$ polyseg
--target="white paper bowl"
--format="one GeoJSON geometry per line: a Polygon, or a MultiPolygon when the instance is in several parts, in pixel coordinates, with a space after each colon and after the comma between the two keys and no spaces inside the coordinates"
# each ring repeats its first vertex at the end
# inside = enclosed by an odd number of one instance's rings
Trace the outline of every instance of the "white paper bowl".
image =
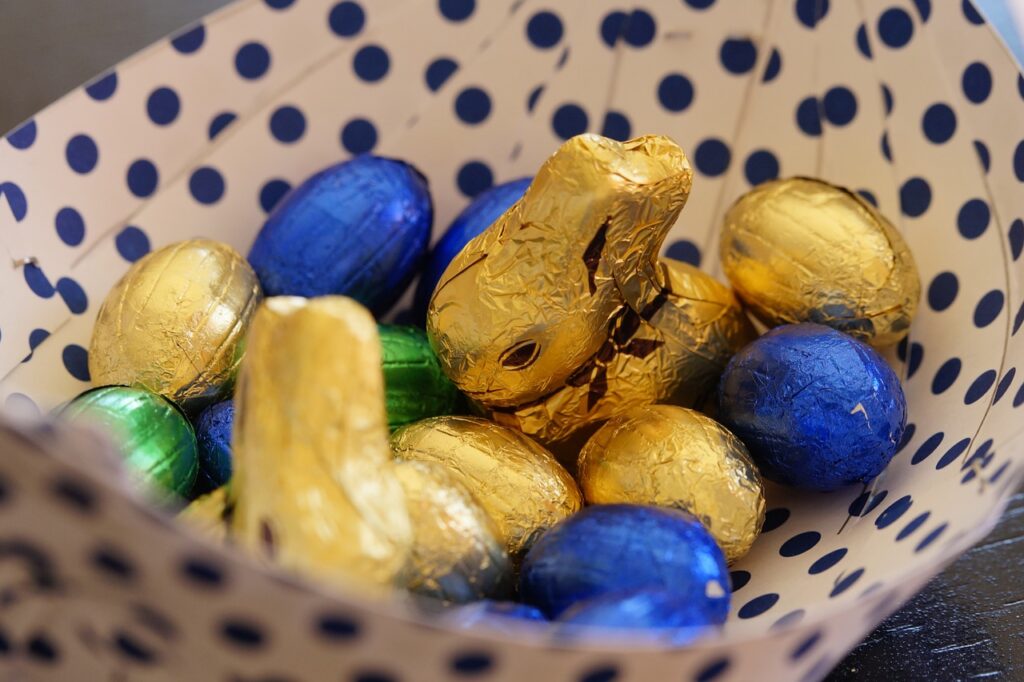
{"type": "Polygon", "coordinates": [[[466,193],[532,172],[566,135],[587,129],[619,136],[649,132],[671,134],[687,149],[698,170],[690,202],[668,243],[668,253],[716,271],[716,233],[724,208],[752,182],[775,175],[815,175],[869,193],[905,233],[920,266],[925,295],[907,347],[891,356],[906,380],[911,422],[904,447],[870,493],[857,488],[824,495],[772,490],[767,532],[734,570],[734,613],[721,637],[675,651],[557,648],[540,637],[503,638],[480,631],[458,632],[418,621],[400,605],[371,603],[355,594],[335,594],[256,566],[244,557],[206,543],[147,507],[109,464],[109,453],[88,436],[49,428],[4,432],[0,471],[0,559],[15,577],[4,583],[1,635],[19,652],[14,664],[48,679],[121,679],[406,681],[440,679],[519,680],[784,680],[820,678],[867,632],[992,526],[1023,473],[1020,418],[1021,301],[1018,259],[1024,246],[1024,83],[1007,53],[968,2],[915,0],[650,0],[635,10],[605,1],[548,3],[504,0],[242,0],[178,36],[153,46],[41,113],[0,143],[0,238],[12,267],[0,268],[0,397],[13,412],[45,411],[87,387],[86,348],[97,305],[131,261],[153,246],[198,235],[222,239],[245,252],[274,200],[317,169],[366,149],[412,161],[429,176],[437,208],[436,235],[467,202],[466,193]]]}

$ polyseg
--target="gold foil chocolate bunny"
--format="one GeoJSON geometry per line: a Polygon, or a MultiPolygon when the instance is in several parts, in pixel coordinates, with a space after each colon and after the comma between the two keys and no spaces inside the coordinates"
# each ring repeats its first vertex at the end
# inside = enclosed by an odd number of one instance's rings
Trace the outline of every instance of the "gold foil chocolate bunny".
{"type": "Polygon", "coordinates": [[[675,222],[692,188],[692,169],[682,149],[667,137],[647,136],[621,143],[590,133],[570,139],[544,163],[523,198],[463,249],[448,267],[436,288],[428,310],[427,332],[448,376],[470,397],[491,411],[491,417],[548,443],[562,442],[583,426],[610,418],[633,406],[660,401],[692,406],[708,393],[732,353],[753,337],[753,330],[729,289],[689,266],[656,257],[667,232],[675,222]]]}

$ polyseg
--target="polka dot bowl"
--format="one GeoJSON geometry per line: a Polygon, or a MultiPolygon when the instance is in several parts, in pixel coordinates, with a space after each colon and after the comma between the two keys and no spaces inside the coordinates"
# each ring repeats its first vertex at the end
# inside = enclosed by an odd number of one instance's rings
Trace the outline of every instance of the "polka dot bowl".
{"type": "Polygon", "coordinates": [[[899,455],[871,486],[818,495],[771,488],[766,527],[750,555],[732,567],[733,612],[722,635],[679,650],[556,644],[542,634],[502,635],[445,629],[394,603],[327,591],[206,542],[157,512],[124,482],[105,446],[80,432],[10,420],[0,431],[0,561],[13,577],[0,593],[0,652],[30,677],[153,680],[565,680],[570,681],[820,679],[860,638],[991,526],[1024,474],[1019,408],[1023,404],[1021,258],[1024,247],[1024,78],[969,0],[764,0],[648,0],[639,8],[609,0],[547,4],[534,0],[242,0],[102,74],[0,140],[0,240],[13,267],[1,268],[0,399],[12,416],[46,411],[88,386],[86,346],[98,302],[130,263],[163,243],[200,235],[224,240],[245,252],[268,212],[291,187],[327,164],[367,151],[409,159],[430,177],[440,226],[448,223],[474,193],[529,172],[566,137],[587,130],[622,138],[650,131],[672,135],[688,150],[697,170],[692,197],[667,245],[667,254],[717,272],[717,229],[726,206],[752,184],[778,176],[815,175],[855,189],[894,220],[916,252],[925,295],[910,338],[889,354],[908,391],[911,418],[899,455]]]}

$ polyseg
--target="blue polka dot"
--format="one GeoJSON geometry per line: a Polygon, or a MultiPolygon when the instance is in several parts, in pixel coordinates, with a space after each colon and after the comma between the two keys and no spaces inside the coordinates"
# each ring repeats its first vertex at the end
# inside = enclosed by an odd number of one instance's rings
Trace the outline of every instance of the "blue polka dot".
{"type": "Polygon", "coordinates": [[[796,0],[795,6],[795,10],[798,20],[805,26],[809,28],[814,28],[826,15],[829,9],[829,0],[796,0]]]}
{"type": "Polygon", "coordinates": [[[920,445],[911,460],[911,465],[916,465],[928,458],[938,447],[941,443],[944,437],[944,432],[939,432],[932,435],[920,445]]]}
{"type": "Polygon", "coordinates": [[[192,173],[189,182],[190,193],[196,201],[207,206],[220,200],[225,190],[225,183],[222,175],[215,169],[211,167],[200,167],[192,173]]]}
{"type": "Polygon", "coordinates": [[[999,480],[1009,467],[1010,462],[1004,462],[995,472],[989,479],[989,484],[995,484],[999,480]]]}
{"type": "Polygon", "coordinates": [[[587,131],[589,123],[586,112],[579,106],[575,104],[569,103],[561,106],[556,110],[552,118],[552,126],[555,134],[564,140],[587,131]]]}
{"type": "Polygon", "coordinates": [[[778,49],[773,49],[771,53],[762,78],[762,82],[767,83],[772,81],[777,77],[781,70],[781,55],[778,49]]]}
{"type": "Polygon", "coordinates": [[[479,161],[469,161],[459,169],[456,180],[458,188],[462,194],[470,198],[475,197],[484,191],[492,187],[494,183],[493,171],[484,163],[479,161]]]}
{"type": "Polygon", "coordinates": [[[146,107],[148,116],[153,123],[162,126],[170,125],[178,116],[181,108],[180,100],[176,92],[169,87],[161,87],[154,90],[148,98],[146,107]]]}
{"type": "Polygon", "coordinates": [[[476,676],[489,670],[494,666],[491,655],[481,652],[458,653],[451,661],[451,669],[454,674],[462,676],[476,676]]]}
{"type": "Polygon", "coordinates": [[[683,239],[673,242],[666,250],[666,256],[673,259],[687,263],[696,267],[700,267],[701,255],[699,248],[691,241],[683,239]]]}
{"type": "Polygon", "coordinates": [[[721,139],[711,138],[701,142],[696,148],[695,155],[695,163],[698,170],[706,176],[715,177],[724,173],[730,164],[731,153],[728,147],[721,139]]]}
{"type": "Polygon", "coordinates": [[[140,229],[134,226],[128,226],[118,233],[115,239],[115,245],[118,252],[121,257],[130,262],[135,262],[150,252],[151,247],[148,236],[140,229]]]}
{"type": "Polygon", "coordinates": [[[1015,317],[1012,333],[1014,336],[1020,328],[1024,320],[1024,304],[1023,302],[1015,317]]]}
{"type": "Polygon", "coordinates": [[[871,191],[864,189],[857,190],[857,194],[874,207],[878,209],[878,203],[877,199],[871,191]]]}
{"type": "Polygon", "coordinates": [[[272,9],[277,10],[282,10],[287,8],[291,6],[294,2],[294,0],[265,0],[266,4],[272,9]]]}
{"type": "Polygon", "coordinates": [[[1013,221],[1008,231],[1008,238],[1011,248],[1011,253],[1012,257],[1015,261],[1019,258],[1024,247],[1024,221],[1019,218],[1013,221]]]}
{"type": "Polygon", "coordinates": [[[1024,74],[1018,74],[1017,81],[1018,92],[1023,99],[1024,97],[1024,74]]]}
{"type": "Polygon", "coordinates": [[[1022,383],[1014,397],[1012,403],[1014,408],[1018,407],[1022,404],[1024,404],[1024,383],[1022,383]]]}
{"type": "Polygon", "coordinates": [[[457,62],[444,56],[435,60],[429,64],[425,72],[425,81],[429,90],[436,91],[455,73],[458,68],[457,62]]]}
{"type": "Polygon", "coordinates": [[[55,226],[57,234],[62,242],[70,246],[76,246],[82,243],[85,233],[85,225],[84,220],[79,212],[73,208],[69,207],[64,207],[57,212],[55,219],[55,226]]]}
{"type": "Polygon", "coordinates": [[[908,423],[905,428],[902,436],[896,450],[896,454],[899,454],[908,444],[913,438],[916,428],[915,423],[908,423]]]}
{"type": "Polygon", "coordinates": [[[83,382],[87,382],[91,379],[88,367],[88,353],[86,349],[79,345],[75,344],[69,344],[62,350],[62,360],[65,367],[69,374],[76,379],[83,382]]]}
{"type": "Polygon", "coordinates": [[[756,617],[761,615],[774,606],[779,601],[779,595],[775,593],[768,593],[759,596],[745,603],[739,610],[737,615],[741,619],[747,619],[756,617]]]}
{"type": "Polygon", "coordinates": [[[72,170],[80,174],[86,174],[92,171],[98,163],[99,151],[95,142],[89,135],[79,134],[70,139],[66,147],[66,159],[72,170]]]}
{"type": "Polygon", "coordinates": [[[269,213],[278,203],[291,189],[291,185],[286,181],[282,179],[273,179],[264,184],[259,193],[259,203],[264,212],[269,213]]]}
{"type": "Polygon", "coordinates": [[[885,131],[882,136],[880,145],[882,154],[887,161],[892,162],[892,155],[890,146],[889,142],[888,131],[885,131]]]}
{"type": "Polygon", "coordinates": [[[614,47],[625,26],[628,15],[621,11],[614,11],[606,15],[601,24],[600,29],[600,34],[603,42],[609,47],[614,47]]]}
{"type": "Polygon", "coordinates": [[[974,146],[980,162],[985,173],[988,173],[990,169],[990,154],[986,145],[980,140],[974,140],[974,146]]]}
{"type": "Polygon", "coordinates": [[[935,311],[940,312],[948,308],[954,301],[957,295],[959,286],[958,280],[955,274],[951,272],[943,272],[935,276],[929,287],[927,296],[929,305],[935,311]]]}
{"type": "Polygon", "coordinates": [[[834,566],[845,557],[848,552],[847,548],[839,548],[824,555],[815,561],[808,569],[808,573],[812,575],[816,575],[826,571],[834,566]]]}
{"type": "Polygon", "coordinates": [[[994,370],[988,370],[977,377],[967,390],[964,400],[965,404],[969,405],[974,403],[981,399],[991,388],[997,377],[997,372],[994,370]]]}
{"type": "Polygon", "coordinates": [[[130,166],[127,172],[127,185],[131,193],[137,197],[141,198],[145,198],[153,194],[157,187],[159,179],[158,171],[155,165],[147,159],[140,159],[133,162],[130,166]]]}
{"type": "Polygon", "coordinates": [[[927,22],[931,13],[931,5],[930,0],[913,0],[922,22],[927,22]]]}
{"type": "Polygon", "coordinates": [[[974,324],[980,328],[984,328],[993,322],[999,315],[1002,310],[1004,302],[1004,295],[1002,291],[998,290],[992,290],[985,294],[980,300],[975,309],[974,316],[974,324]]]}
{"type": "Polygon", "coordinates": [[[390,65],[390,60],[387,52],[381,47],[377,45],[368,45],[357,51],[353,59],[353,68],[357,76],[365,82],[376,82],[383,78],[388,72],[390,65]]]}
{"type": "Polygon", "coordinates": [[[927,140],[937,144],[942,144],[952,138],[957,126],[956,116],[952,109],[944,103],[937,103],[930,106],[926,111],[922,120],[922,127],[927,140]]]}
{"type": "Polygon", "coordinates": [[[913,519],[897,534],[896,541],[901,541],[912,534],[926,522],[930,516],[930,512],[926,511],[913,519]]]}
{"type": "Polygon", "coordinates": [[[357,118],[348,122],[342,129],[341,138],[342,145],[349,153],[356,155],[371,152],[376,145],[378,140],[377,128],[369,120],[362,118],[357,118]]]}
{"type": "Polygon", "coordinates": [[[793,660],[798,660],[807,654],[820,640],[822,636],[822,632],[816,632],[803,641],[791,652],[790,657],[793,660]]]}
{"type": "Polygon", "coordinates": [[[762,526],[761,532],[766,533],[774,530],[783,525],[789,519],[791,512],[786,508],[781,507],[777,508],[769,509],[766,513],[764,522],[762,526]]]}
{"type": "Polygon", "coordinates": [[[951,358],[941,365],[934,377],[931,388],[932,393],[937,395],[942,393],[951,387],[958,377],[961,370],[962,364],[959,358],[951,358]]]}
{"type": "Polygon", "coordinates": [[[297,142],[304,134],[306,127],[306,120],[304,114],[297,108],[293,106],[281,106],[271,116],[269,125],[271,133],[277,141],[288,144],[297,142]]]}
{"type": "Polygon", "coordinates": [[[912,498],[909,494],[897,500],[888,506],[884,511],[880,513],[875,522],[877,529],[883,529],[893,524],[907,512],[912,504],[912,498]]]}
{"type": "Polygon", "coordinates": [[[328,17],[329,26],[332,32],[338,36],[347,38],[357,35],[362,29],[365,23],[365,15],[361,6],[357,2],[345,1],[336,4],[331,10],[328,17]]]}
{"type": "Polygon", "coordinates": [[[812,549],[821,539],[821,534],[815,531],[808,531],[799,534],[789,539],[780,547],[779,554],[784,557],[792,557],[800,555],[812,549]]]}
{"type": "Polygon", "coordinates": [[[915,549],[915,553],[920,552],[924,550],[940,537],[947,527],[947,524],[944,523],[932,531],[922,539],[915,549]]]}
{"type": "Polygon", "coordinates": [[[779,163],[774,154],[767,150],[757,150],[748,157],[745,166],[745,176],[750,184],[754,185],[778,178],[780,172],[779,163]]]}
{"type": "Polygon", "coordinates": [[[241,648],[250,650],[261,648],[265,640],[265,636],[261,628],[250,622],[238,619],[230,619],[221,624],[220,633],[228,643],[241,648]]]}
{"type": "Polygon", "coordinates": [[[222,112],[214,117],[209,125],[208,134],[208,138],[212,140],[217,137],[220,133],[236,120],[237,116],[232,112],[222,112]]]}
{"type": "Polygon", "coordinates": [[[805,615],[805,611],[802,609],[797,609],[784,615],[774,622],[771,627],[771,630],[778,630],[797,623],[801,621],[805,615]]]}
{"type": "Polygon", "coordinates": [[[622,36],[625,42],[634,47],[644,47],[652,42],[656,33],[656,24],[652,15],[644,10],[638,9],[633,11],[624,25],[622,31],[622,36]]]}
{"type": "Polygon", "coordinates": [[[12,182],[0,182],[0,198],[6,198],[9,207],[16,222],[20,222],[25,218],[28,208],[28,204],[27,199],[24,193],[18,185],[12,182]]]}
{"type": "Polygon", "coordinates": [[[199,50],[204,43],[206,34],[205,27],[201,24],[189,29],[171,39],[171,44],[176,51],[182,54],[191,54],[199,50]]]}
{"type": "Polygon", "coordinates": [[[826,92],[823,101],[823,106],[825,117],[832,125],[842,126],[847,124],[853,120],[857,112],[857,101],[855,95],[848,88],[840,86],[832,88],[826,92]]]}
{"type": "Polygon", "coordinates": [[[591,669],[584,673],[579,678],[579,682],[615,682],[619,677],[619,670],[614,666],[606,665],[591,669]]]}
{"type": "Polygon", "coordinates": [[[552,12],[546,10],[535,13],[527,24],[526,33],[529,40],[536,48],[548,49],[554,46],[561,40],[563,33],[563,25],[558,16],[552,12]]]}
{"type": "Polygon", "coordinates": [[[6,139],[9,144],[16,149],[21,150],[29,149],[35,141],[37,136],[37,126],[34,120],[29,120],[9,134],[6,139]]]}
{"type": "Polygon", "coordinates": [[[892,111],[894,105],[894,101],[892,93],[890,89],[886,84],[881,84],[885,114],[888,116],[892,111]]]}
{"type": "Polygon", "coordinates": [[[858,569],[843,577],[837,581],[829,595],[830,599],[836,597],[843,593],[851,587],[864,575],[864,568],[858,568],[858,569]]]}
{"type": "Polygon", "coordinates": [[[67,306],[70,311],[74,314],[80,314],[86,311],[88,304],[87,296],[84,290],[78,282],[70,278],[60,278],[56,284],[56,290],[67,306]]]}
{"type": "Polygon", "coordinates": [[[819,136],[822,131],[821,121],[818,103],[815,97],[807,97],[800,102],[796,111],[796,121],[801,131],[810,136],[819,136]]]}
{"type": "Polygon", "coordinates": [[[455,100],[455,110],[458,118],[464,122],[472,125],[479,124],[487,118],[491,110],[491,101],[489,95],[483,90],[477,87],[468,87],[461,91],[455,100]]]}
{"type": "Polygon", "coordinates": [[[544,89],[543,84],[533,89],[528,96],[527,101],[527,111],[532,112],[536,105],[544,89]]]}
{"type": "Polygon", "coordinates": [[[35,349],[51,335],[46,329],[36,328],[30,332],[28,341],[30,352],[21,362],[26,362],[32,359],[35,349]]]}
{"type": "Polygon", "coordinates": [[[660,81],[657,92],[659,101],[664,108],[673,112],[683,111],[690,106],[694,97],[694,89],[691,80],[678,72],[666,76],[660,81]]]}
{"type": "Polygon", "coordinates": [[[42,298],[50,298],[55,294],[55,289],[41,269],[32,262],[23,266],[23,275],[26,283],[34,294],[42,298]]]}
{"type": "Polygon", "coordinates": [[[900,203],[903,214],[909,217],[918,217],[925,213],[930,205],[932,196],[930,185],[923,178],[913,177],[906,181],[900,188],[900,203]]]}
{"type": "Polygon", "coordinates": [[[858,28],[856,32],[855,41],[858,49],[863,56],[871,60],[872,55],[865,24],[862,23],[858,28]]]}
{"type": "Polygon", "coordinates": [[[442,15],[447,19],[454,22],[463,21],[470,17],[475,8],[475,0],[439,0],[439,8],[442,15]]]}
{"type": "Polygon", "coordinates": [[[235,67],[240,76],[249,80],[254,80],[263,76],[269,69],[271,62],[271,55],[265,46],[257,42],[248,42],[237,51],[235,58],[235,67]]]}
{"type": "Polygon", "coordinates": [[[962,10],[965,17],[969,22],[976,25],[980,25],[984,23],[984,19],[980,13],[976,9],[971,1],[972,0],[962,0],[962,10]]]}
{"type": "Polygon", "coordinates": [[[730,73],[739,75],[749,72],[753,67],[756,61],[756,49],[752,41],[745,39],[726,39],[720,49],[720,60],[724,68],[730,73]]]}
{"type": "Polygon", "coordinates": [[[751,575],[749,572],[741,570],[735,570],[730,572],[730,584],[731,592],[734,593],[740,590],[750,581],[751,575]]]}
{"type": "Polygon", "coordinates": [[[118,82],[118,78],[116,72],[110,72],[89,84],[84,88],[88,96],[94,100],[99,101],[104,101],[112,97],[116,90],[118,82]]]}
{"type": "Polygon", "coordinates": [[[630,139],[631,135],[631,125],[629,120],[626,115],[620,112],[611,110],[606,113],[601,133],[603,136],[620,141],[624,141],[630,139]]]}
{"type": "Polygon", "coordinates": [[[1015,174],[1018,180],[1024,183],[1024,140],[1017,145],[1015,149],[1013,161],[1015,174]]]}
{"type": "Polygon", "coordinates": [[[701,10],[706,9],[710,7],[714,4],[715,0],[684,0],[687,5],[694,9],[701,10]]]}
{"type": "Polygon", "coordinates": [[[878,30],[879,36],[884,43],[891,48],[900,48],[908,44],[912,37],[914,29],[913,22],[909,14],[900,8],[890,8],[881,15],[878,21],[878,30]]]}
{"type": "Polygon", "coordinates": [[[978,104],[984,102],[990,95],[992,88],[992,78],[991,73],[987,66],[980,62],[974,62],[964,70],[961,83],[964,94],[967,99],[973,103],[978,104]]]}
{"type": "Polygon", "coordinates": [[[912,343],[910,349],[907,377],[908,380],[913,377],[917,370],[920,366],[923,359],[924,351],[923,346],[918,343],[912,343]]]}
{"type": "Polygon", "coordinates": [[[991,214],[988,204],[983,200],[975,198],[965,202],[959,211],[957,219],[958,229],[962,236],[968,239],[974,239],[982,235],[989,226],[991,214]]]}
{"type": "MultiPolygon", "coordinates": [[[[728,658],[721,658],[706,665],[700,670],[694,678],[694,682],[711,682],[719,678],[722,674],[726,672],[730,666],[730,662],[728,658]]],[[[710,6],[713,0],[687,0],[688,4],[696,7],[699,2],[703,2],[702,7],[710,6]]]]}
{"type": "Polygon", "coordinates": [[[848,509],[849,515],[855,517],[862,517],[868,515],[878,507],[884,500],[887,497],[888,491],[884,490],[876,492],[866,490],[856,497],[850,505],[848,509]]]}
{"type": "Polygon", "coordinates": [[[1009,388],[1015,376],[1016,371],[1015,368],[1010,368],[1004,375],[1000,381],[996,389],[993,400],[993,404],[997,403],[1005,394],[1009,388]]]}

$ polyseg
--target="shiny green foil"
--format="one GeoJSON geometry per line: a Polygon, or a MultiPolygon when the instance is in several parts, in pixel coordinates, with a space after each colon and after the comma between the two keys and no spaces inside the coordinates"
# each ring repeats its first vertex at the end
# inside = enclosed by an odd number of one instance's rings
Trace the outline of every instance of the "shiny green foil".
{"type": "Polygon", "coordinates": [[[120,448],[128,465],[154,485],[182,496],[187,496],[194,484],[198,470],[197,446],[193,428],[180,410],[164,397],[139,388],[109,386],[90,390],[78,396],[65,407],[60,414],[63,419],[90,423],[105,432],[120,448]]]}
{"type": "Polygon", "coordinates": [[[378,325],[382,349],[382,366],[384,374],[388,425],[392,431],[404,425],[430,417],[462,413],[464,407],[462,395],[442,371],[439,361],[430,346],[425,332],[414,327],[389,325],[378,325]]]}

